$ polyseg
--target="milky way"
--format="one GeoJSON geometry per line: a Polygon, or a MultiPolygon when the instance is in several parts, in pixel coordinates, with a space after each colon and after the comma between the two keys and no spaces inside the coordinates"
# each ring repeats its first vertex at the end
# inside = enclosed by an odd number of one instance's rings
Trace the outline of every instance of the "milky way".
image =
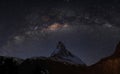
{"type": "MultiPolygon", "coordinates": [[[[93,5],[92,4],[90,9],[87,5],[85,6],[73,4],[71,1],[73,0],[68,0],[64,2],[64,0],[63,1],[62,3],[58,2],[53,2],[50,4],[45,2],[43,5],[38,5],[31,3],[29,4],[33,4],[33,6],[27,5],[29,6],[23,6],[24,11],[23,9],[22,11],[22,4],[19,8],[10,6],[10,9],[6,7],[5,9],[7,10],[5,11],[4,10],[1,12],[5,12],[7,13],[1,13],[0,16],[5,15],[3,16],[9,19],[4,19],[1,24],[1,41],[5,42],[1,45],[0,55],[11,56],[13,56],[23,58],[31,57],[36,56],[48,56],[55,50],[57,42],[59,41],[63,41],[66,45],[67,49],[73,53],[81,58],[85,63],[89,65],[94,63],[101,59],[102,58],[108,56],[113,53],[114,49],[115,46],[120,39],[120,32],[119,21],[120,15],[117,8],[113,5],[108,5],[108,7],[103,7],[98,5],[95,9],[93,5]],[[15,14],[11,13],[14,12],[15,14]],[[7,11],[9,11],[10,12],[6,12],[7,11]],[[10,16],[5,16],[8,15],[10,16]],[[4,22],[7,21],[9,22],[4,22]]],[[[3,17],[0,18],[1,19],[3,19],[3,17]]]]}

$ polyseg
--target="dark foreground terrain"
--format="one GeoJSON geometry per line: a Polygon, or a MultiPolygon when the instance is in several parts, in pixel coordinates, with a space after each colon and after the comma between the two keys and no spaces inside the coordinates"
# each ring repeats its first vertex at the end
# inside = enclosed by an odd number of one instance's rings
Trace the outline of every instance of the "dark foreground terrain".
{"type": "Polygon", "coordinates": [[[91,66],[82,65],[78,64],[74,64],[67,62],[59,61],[52,57],[43,57],[31,58],[24,60],[18,58],[10,57],[0,56],[0,73],[3,74],[120,74],[120,44],[119,42],[116,48],[116,50],[112,55],[101,60],[97,63],[91,66]]]}

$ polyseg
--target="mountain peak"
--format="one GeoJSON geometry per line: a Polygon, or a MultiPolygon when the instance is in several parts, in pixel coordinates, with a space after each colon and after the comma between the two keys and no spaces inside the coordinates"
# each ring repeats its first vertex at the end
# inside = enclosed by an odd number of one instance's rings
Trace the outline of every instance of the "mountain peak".
{"type": "Polygon", "coordinates": [[[65,45],[60,41],[59,40],[57,47],[57,49],[66,49],[65,45]]]}
{"type": "Polygon", "coordinates": [[[80,59],[76,56],[66,49],[65,45],[60,41],[59,41],[56,49],[51,55],[51,57],[56,59],[57,60],[64,62],[73,63],[71,64],[75,64],[86,65],[80,60],[82,59],[80,59]]]}

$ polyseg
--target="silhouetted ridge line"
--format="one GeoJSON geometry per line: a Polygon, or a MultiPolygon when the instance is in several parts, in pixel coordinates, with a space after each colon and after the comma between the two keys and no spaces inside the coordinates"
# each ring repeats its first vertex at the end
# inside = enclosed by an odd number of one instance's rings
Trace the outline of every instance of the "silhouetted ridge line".
{"type": "Polygon", "coordinates": [[[75,64],[85,65],[80,58],[79,58],[66,49],[65,45],[60,41],[59,41],[57,45],[57,47],[53,53],[52,53],[50,57],[53,58],[58,61],[66,62],[70,63],[75,64]]]}

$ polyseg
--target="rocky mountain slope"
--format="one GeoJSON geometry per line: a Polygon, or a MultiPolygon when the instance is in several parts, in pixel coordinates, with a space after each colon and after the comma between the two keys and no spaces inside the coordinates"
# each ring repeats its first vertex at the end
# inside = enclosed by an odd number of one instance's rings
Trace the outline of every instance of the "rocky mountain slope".
{"type": "Polygon", "coordinates": [[[116,49],[114,53],[112,53],[114,54],[101,60],[97,63],[93,65],[88,68],[87,73],[90,73],[91,71],[91,74],[120,74],[120,41],[116,47],[116,49]]]}
{"type": "Polygon", "coordinates": [[[76,64],[83,65],[85,66],[85,63],[80,59],[76,56],[66,49],[65,45],[61,42],[59,42],[55,51],[52,53],[50,58],[52,58],[58,61],[67,62],[73,64],[75,64],[78,65],[76,64]]]}
{"type": "Polygon", "coordinates": [[[67,50],[62,42],[59,42],[56,50],[52,53],[50,57],[41,57],[29,58],[25,60],[19,59],[20,58],[10,57],[0,56],[0,73],[5,74],[120,74],[120,41],[116,47],[116,49],[114,53],[110,56],[102,59],[97,63],[91,66],[87,66],[77,57],[67,50]]]}

